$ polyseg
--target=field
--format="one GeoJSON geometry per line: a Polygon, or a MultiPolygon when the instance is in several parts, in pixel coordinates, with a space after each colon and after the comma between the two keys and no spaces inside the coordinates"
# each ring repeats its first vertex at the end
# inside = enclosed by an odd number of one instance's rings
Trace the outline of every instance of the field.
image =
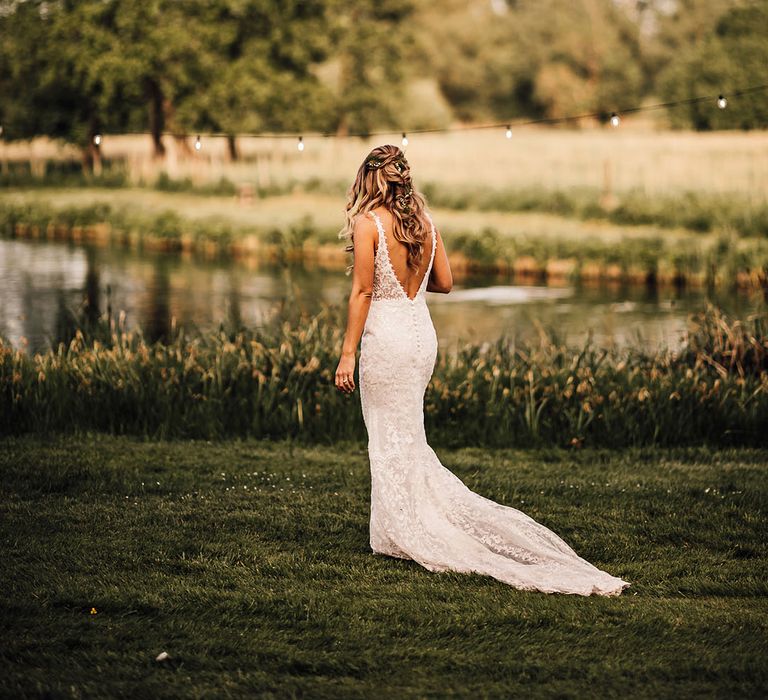
{"type": "Polygon", "coordinates": [[[513,451],[441,450],[442,461],[475,491],[526,512],[563,536],[582,556],[633,584],[618,598],[588,598],[517,591],[486,577],[453,573],[432,574],[414,563],[372,555],[368,546],[369,477],[366,452],[358,442],[326,448],[300,448],[284,442],[149,442],[85,435],[78,438],[5,438],[0,451],[3,611],[0,694],[7,696],[85,697],[89,696],[226,697],[259,694],[277,697],[466,696],[585,697],[760,697],[768,691],[766,644],[768,552],[763,515],[768,504],[765,451],[743,450],[513,451]],[[170,659],[154,661],[165,650],[170,659]]]}
{"type": "MultiPolygon", "coordinates": [[[[764,288],[768,266],[768,135],[759,132],[704,134],[650,131],[631,127],[620,131],[520,129],[511,142],[493,131],[414,136],[408,149],[418,187],[426,191],[458,276],[471,271],[499,271],[557,283],[576,279],[764,288]]],[[[169,155],[162,163],[150,158],[147,137],[110,135],[104,142],[105,170],[99,178],[80,174],[71,150],[44,141],[0,146],[0,162],[6,163],[0,179],[6,186],[0,197],[0,226],[8,235],[96,242],[241,259],[299,259],[340,269],[347,263],[336,235],[342,222],[344,192],[361,159],[374,142],[307,138],[308,149],[300,154],[288,139],[241,139],[241,161],[227,160],[223,141],[208,138],[200,154],[179,139],[168,139],[169,155]]]]}
{"type": "MultiPolygon", "coordinates": [[[[492,189],[522,189],[539,186],[553,191],[589,187],[621,192],[638,189],[651,193],[698,192],[716,194],[736,192],[764,202],[768,191],[768,132],[727,132],[705,133],[654,130],[628,119],[621,129],[592,129],[576,130],[523,127],[514,130],[514,139],[506,140],[503,130],[473,131],[438,134],[412,135],[406,150],[418,187],[428,182],[441,187],[484,187],[492,189]]],[[[369,149],[382,143],[400,143],[399,133],[368,140],[321,138],[305,135],[306,150],[299,154],[294,138],[240,138],[241,162],[231,162],[226,156],[226,140],[202,136],[203,149],[196,153],[192,148],[192,139],[165,138],[168,154],[165,162],[152,159],[149,135],[106,135],[102,147],[104,159],[125,162],[130,182],[154,182],[163,171],[172,179],[190,178],[197,184],[216,182],[223,177],[236,183],[249,182],[264,188],[314,180],[349,183],[369,149]]],[[[0,161],[28,161],[40,175],[47,160],[68,158],[78,161],[80,152],[43,139],[33,141],[0,145],[0,161]]]]}

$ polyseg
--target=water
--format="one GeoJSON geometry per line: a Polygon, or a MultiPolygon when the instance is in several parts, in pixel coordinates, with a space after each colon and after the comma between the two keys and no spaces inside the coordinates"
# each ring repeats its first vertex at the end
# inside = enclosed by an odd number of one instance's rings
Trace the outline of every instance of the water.
{"type": "MultiPolygon", "coordinates": [[[[174,318],[178,325],[206,330],[225,324],[256,326],[275,305],[284,300],[313,312],[324,303],[345,304],[351,280],[342,272],[302,266],[287,267],[226,262],[209,262],[163,254],[138,253],[127,249],[87,247],[55,242],[0,239],[0,334],[19,347],[26,341],[32,353],[48,348],[69,310],[82,312],[88,299],[93,313],[104,313],[109,305],[114,316],[124,310],[128,326],[141,326],[151,338],[162,337],[174,318]]],[[[428,301],[441,344],[445,347],[463,340],[486,341],[506,334],[524,338],[537,334],[539,326],[555,329],[565,341],[581,345],[589,336],[597,344],[641,345],[649,349],[678,346],[688,314],[704,309],[708,296],[704,290],[655,289],[617,285],[552,287],[515,284],[509,277],[488,275],[460,280],[449,295],[428,294],[428,301]]],[[[710,299],[734,315],[742,316],[766,306],[760,294],[721,293],[710,299]]]]}

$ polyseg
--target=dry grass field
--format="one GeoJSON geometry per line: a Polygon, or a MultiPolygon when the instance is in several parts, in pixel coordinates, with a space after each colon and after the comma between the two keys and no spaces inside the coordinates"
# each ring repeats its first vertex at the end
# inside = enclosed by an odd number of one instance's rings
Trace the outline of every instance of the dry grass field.
{"type": "MultiPolygon", "coordinates": [[[[506,139],[503,130],[460,131],[443,134],[411,134],[406,152],[413,167],[417,185],[429,182],[437,186],[505,188],[543,187],[549,189],[588,187],[623,191],[634,189],[663,194],[674,192],[737,193],[763,202],[768,194],[768,132],[733,132],[699,133],[679,131],[656,131],[627,122],[617,129],[608,128],[575,130],[523,127],[513,130],[513,139],[506,139]]],[[[153,181],[162,169],[172,178],[191,178],[196,184],[226,178],[234,182],[253,182],[263,187],[313,179],[335,182],[349,182],[362,159],[373,146],[388,142],[400,143],[400,133],[364,140],[355,138],[339,139],[306,134],[304,153],[297,151],[295,138],[239,138],[240,162],[228,160],[225,139],[202,135],[202,149],[197,153],[192,147],[194,136],[183,140],[166,136],[167,157],[162,161],[152,160],[150,138],[146,135],[105,136],[102,147],[104,158],[126,160],[132,181],[153,181]]],[[[41,139],[30,142],[0,144],[0,161],[31,160],[39,164],[48,159],[79,158],[78,150],[41,139]]]]}

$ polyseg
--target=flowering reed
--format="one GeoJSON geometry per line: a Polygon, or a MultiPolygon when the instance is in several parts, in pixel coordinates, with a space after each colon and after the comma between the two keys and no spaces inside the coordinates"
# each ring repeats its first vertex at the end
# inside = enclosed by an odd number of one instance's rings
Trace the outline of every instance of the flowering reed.
{"type": "MultiPolygon", "coordinates": [[[[332,385],[341,339],[340,310],[328,307],[315,316],[301,319],[288,313],[277,315],[257,330],[191,336],[179,331],[168,343],[150,343],[140,334],[112,321],[109,333],[87,335],[78,330],[72,342],[33,356],[0,341],[0,434],[92,430],[159,438],[289,437],[313,443],[366,437],[357,396],[342,396],[332,385]]],[[[768,445],[768,343],[765,315],[738,322],[712,308],[692,321],[687,340],[680,351],[605,350],[593,347],[569,348],[546,335],[530,345],[503,338],[494,343],[469,344],[440,356],[424,401],[428,435],[436,444],[514,446],[549,444],[557,446],[601,445],[605,446],[711,444],[768,445]]]]}

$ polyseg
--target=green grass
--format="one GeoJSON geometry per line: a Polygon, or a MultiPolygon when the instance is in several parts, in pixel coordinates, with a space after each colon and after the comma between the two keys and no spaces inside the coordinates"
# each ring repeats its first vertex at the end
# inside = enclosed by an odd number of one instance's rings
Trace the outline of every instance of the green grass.
{"type": "MultiPolygon", "coordinates": [[[[140,224],[150,222],[155,217],[174,213],[188,226],[198,223],[207,225],[217,221],[239,231],[257,231],[281,230],[310,217],[317,236],[323,234],[321,240],[338,243],[337,233],[343,223],[345,197],[343,189],[331,192],[314,187],[308,191],[273,193],[241,206],[232,196],[212,195],[201,197],[199,193],[173,189],[156,190],[138,187],[111,188],[91,186],[83,187],[11,188],[0,191],[4,219],[17,215],[20,222],[43,226],[50,221],[82,225],[108,221],[120,226],[123,222],[140,224]]],[[[706,235],[651,226],[619,226],[547,214],[489,210],[455,209],[437,206],[434,210],[437,224],[443,232],[451,234],[476,233],[489,227],[509,237],[520,231],[537,236],[576,239],[592,236],[608,240],[614,245],[621,238],[657,238],[661,236],[690,242],[706,240],[706,235]]]]}
{"type": "Polygon", "coordinates": [[[235,697],[260,694],[272,697],[458,697],[760,697],[768,693],[766,509],[768,505],[765,450],[641,449],[622,451],[439,450],[444,463],[478,493],[523,510],[561,535],[585,558],[633,584],[618,599],[521,592],[485,576],[429,572],[413,562],[372,555],[368,544],[369,478],[366,452],[360,442],[311,449],[284,442],[145,442],[122,438],[88,435],[66,438],[7,438],[0,444],[2,627],[0,695],[9,697],[235,697]],[[163,650],[171,655],[166,663],[153,660],[163,650]]]}
{"type": "MultiPolygon", "coordinates": [[[[605,220],[620,225],[655,225],[663,229],[676,228],[705,232],[727,228],[743,236],[768,236],[768,200],[749,188],[716,191],[676,188],[672,191],[650,191],[638,185],[613,192],[606,198],[604,188],[593,185],[564,187],[527,184],[501,187],[494,181],[457,186],[439,179],[418,181],[431,204],[449,210],[467,210],[501,212],[545,212],[571,218],[605,220]]],[[[189,177],[173,178],[163,171],[153,180],[132,183],[125,162],[108,161],[102,176],[83,173],[79,162],[46,162],[44,176],[32,176],[27,163],[12,163],[7,173],[0,174],[0,187],[26,189],[39,193],[41,189],[58,188],[130,188],[134,186],[163,192],[216,197],[237,195],[238,185],[226,175],[198,181],[189,177]]],[[[349,181],[328,174],[324,177],[287,177],[267,185],[256,184],[253,170],[247,178],[257,199],[304,192],[329,195],[340,202],[344,201],[349,181]]]]}

